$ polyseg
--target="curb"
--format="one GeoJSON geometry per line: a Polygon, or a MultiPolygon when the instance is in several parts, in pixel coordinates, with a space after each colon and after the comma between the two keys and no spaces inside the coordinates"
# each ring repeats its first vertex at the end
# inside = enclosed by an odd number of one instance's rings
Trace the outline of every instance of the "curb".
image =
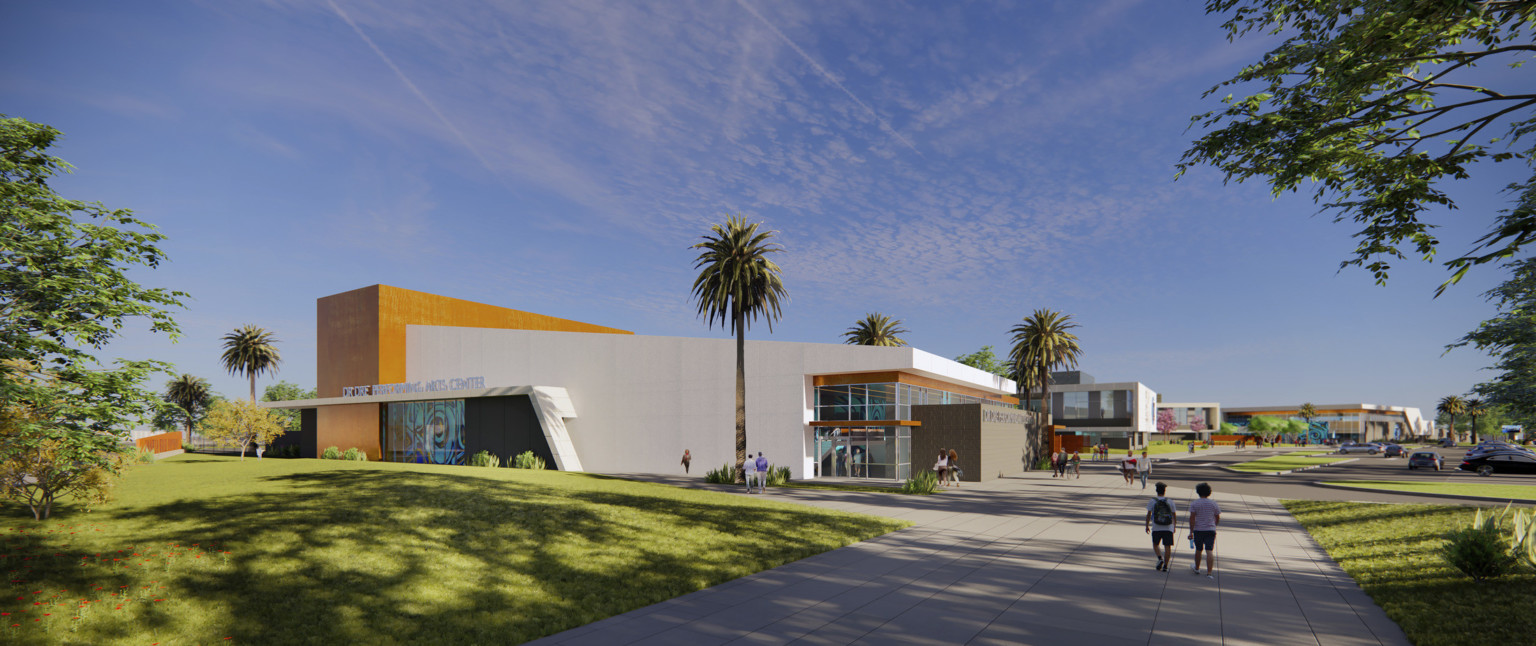
{"type": "Polygon", "coordinates": [[[1219,468],[1225,471],[1242,474],[1261,475],[1282,475],[1290,473],[1296,473],[1332,466],[1343,464],[1359,460],[1361,458],[1350,458],[1337,462],[1315,465],[1288,470],[1268,472],[1258,472],[1243,470],[1239,470],[1224,466],[1219,468]]]}
{"type": "Polygon", "coordinates": [[[1501,497],[1475,496],[1460,494],[1445,494],[1421,492],[1402,491],[1332,484],[1314,481],[1312,485],[1328,488],[1353,491],[1407,495],[1412,496],[1433,496],[1439,498],[1444,498],[1475,501],[1511,502],[1515,504],[1530,505],[1536,505],[1536,500],[1521,500],[1501,497]]]}
{"type": "Polygon", "coordinates": [[[170,457],[184,453],[184,449],[176,449],[168,451],[162,452],[155,454],[155,459],[158,460],[170,457]]]}

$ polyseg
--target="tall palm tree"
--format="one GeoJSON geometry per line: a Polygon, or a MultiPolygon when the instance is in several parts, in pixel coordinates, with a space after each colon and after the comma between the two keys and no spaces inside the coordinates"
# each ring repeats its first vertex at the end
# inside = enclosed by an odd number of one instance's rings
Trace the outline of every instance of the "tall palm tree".
{"type": "Polygon", "coordinates": [[[1466,402],[1460,397],[1456,395],[1451,395],[1441,399],[1437,406],[1437,412],[1446,415],[1450,418],[1450,434],[1453,439],[1459,439],[1455,427],[1455,417],[1466,412],[1466,402]]]}
{"type": "Polygon", "coordinates": [[[746,441],[744,342],[746,328],[760,315],[772,331],[772,322],[779,318],[781,302],[789,299],[782,282],[781,269],[767,255],[784,250],[772,240],[777,231],[758,231],[759,224],[748,224],[744,217],[728,217],[726,223],[713,225],[709,234],[691,248],[702,249],[693,268],[700,270],[692,288],[692,297],[698,302],[698,312],[712,328],[717,319],[736,335],[735,431],[736,449],[736,465],[739,471],[745,459],[746,441]]]}
{"type": "Polygon", "coordinates": [[[1307,429],[1304,436],[1310,438],[1311,424],[1313,419],[1319,416],[1314,404],[1310,402],[1305,402],[1298,410],[1298,416],[1302,418],[1306,423],[1307,429]]]}
{"type": "Polygon", "coordinates": [[[1050,446],[1050,408],[1049,393],[1050,373],[1058,368],[1075,368],[1081,351],[1076,336],[1068,331],[1079,326],[1071,321],[1072,316],[1045,309],[1038,309],[1010,330],[1013,342],[1010,359],[1019,388],[1021,400],[1028,402],[1028,394],[1031,389],[1039,389],[1041,405],[1041,426],[1035,442],[1035,456],[1050,446]]]}
{"type": "Polygon", "coordinates": [[[224,352],[222,356],[222,365],[233,375],[246,374],[250,381],[250,394],[252,403],[256,401],[255,388],[255,378],[262,373],[274,374],[281,360],[279,352],[273,345],[277,341],[271,333],[254,325],[246,325],[224,336],[224,352]]]}
{"type": "Polygon", "coordinates": [[[1482,400],[1478,398],[1464,400],[1464,414],[1468,416],[1471,422],[1470,429],[1471,441],[1475,443],[1480,439],[1477,432],[1477,421],[1480,416],[1486,415],[1488,411],[1486,403],[1482,400]]]}
{"type": "Polygon", "coordinates": [[[190,443],[193,423],[200,412],[207,408],[212,399],[209,383],[205,379],[185,373],[166,383],[164,399],[174,405],[182,411],[182,419],[185,429],[185,442],[190,443]]]}
{"type": "Polygon", "coordinates": [[[906,346],[907,342],[896,335],[910,332],[900,326],[903,321],[891,319],[883,314],[875,313],[869,313],[862,319],[858,321],[843,334],[845,338],[845,344],[873,346],[895,347],[906,346]]]}

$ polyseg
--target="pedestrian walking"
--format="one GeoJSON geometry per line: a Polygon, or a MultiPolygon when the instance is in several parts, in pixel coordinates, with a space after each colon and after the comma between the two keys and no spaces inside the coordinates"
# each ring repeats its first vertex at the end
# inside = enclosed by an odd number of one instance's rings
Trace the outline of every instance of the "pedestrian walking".
{"type": "Polygon", "coordinates": [[[685,449],[681,460],[681,464],[685,470],[685,474],[689,473],[691,462],[691,454],[689,450],[685,449]]]}
{"type": "Polygon", "coordinates": [[[937,459],[933,467],[937,477],[940,486],[946,486],[946,482],[948,466],[948,455],[945,449],[939,448],[937,459]]]}
{"type": "Polygon", "coordinates": [[[1147,484],[1148,478],[1151,472],[1152,464],[1147,451],[1143,450],[1140,459],[1136,462],[1137,473],[1141,481],[1142,487],[1145,491],[1147,484]]]}
{"type": "Polygon", "coordinates": [[[1197,499],[1191,502],[1189,512],[1190,539],[1194,545],[1195,557],[1191,567],[1192,573],[1198,575],[1201,555],[1204,554],[1206,561],[1206,576],[1214,580],[1214,549],[1217,527],[1220,521],[1220,507],[1209,497],[1213,491],[1208,483],[1201,482],[1196,487],[1197,499]]]}
{"type": "Polygon", "coordinates": [[[756,462],[752,458],[749,451],[742,467],[748,494],[753,493],[753,488],[757,477],[756,466],[756,462]]]}
{"type": "Polygon", "coordinates": [[[1151,535],[1154,554],[1157,558],[1157,570],[1167,572],[1171,565],[1171,551],[1177,519],[1176,505],[1173,500],[1166,497],[1166,483],[1158,482],[1155,486],[1156,496],[1148,501],[1145,525],[1147,533],[1151,535]]]}
{"type": "Polygon", "coordinates": [[[766,493],[766,483],[768,478],[769,468],[769,463],[762,452],[759,452],[755,461],[755,467],[758,474],[758,493],[766,493]]]}
{"type": "Polygon", "coordinates": [[[958,455],[956,451],[952,449],[947,452],[947,470],[950,481],[954,487],[959,487],[960,478],[963,474],[963,470],[958,466],[958,455]]]}
{"type": "Polygon", "coordinates": [[[1128,449],[1125,457],[1121,462],[1121,470],[1127,486],[1131,485],[1136,469],[1136,460],[1132,451],[1128,449]]]}
{"type": "Polygon", "coordinates": [[[1080,461],[1081,463],[1080,453],[1076,450],[1074,450],[1070,458],[1071,467],[1076,478],[1080,480],[1080,461]]]}

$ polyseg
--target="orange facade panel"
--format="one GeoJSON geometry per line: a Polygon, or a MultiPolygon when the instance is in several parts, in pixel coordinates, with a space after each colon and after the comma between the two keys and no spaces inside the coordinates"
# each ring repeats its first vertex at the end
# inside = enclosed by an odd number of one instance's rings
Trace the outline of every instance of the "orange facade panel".
{"type": "Polygon", "coordinates": [[[813,377],[813,386],[830,386],[869,383],[900,383],[919,386],[982,398],[999,400],[1011,404],[1019,404],[1019,398],[995,393],[975,388],[899,371],[885,371],[881,372],[851,373],[818,375],[813,377]]]}
{"type": "Polygon", "coordinates": [[[319,407],[316,411],[316,450],[321,453],[328,447],[334,446],[343,451],[354,447],[366,452],[370,460],[380,460],[382,456],[380,441],[380,405],[376,403],[324,406],[319,407]]]}
{"type": "Polygon", "coordinates": [[[374,285],[318,299],[317,305],[317,388],[319,397],[340,397],[343,387],[403,382],[406,375],[406,329],[408,325],[425,325],[620,334],[634,334],[628,331],[383,285],[374,285]]]}

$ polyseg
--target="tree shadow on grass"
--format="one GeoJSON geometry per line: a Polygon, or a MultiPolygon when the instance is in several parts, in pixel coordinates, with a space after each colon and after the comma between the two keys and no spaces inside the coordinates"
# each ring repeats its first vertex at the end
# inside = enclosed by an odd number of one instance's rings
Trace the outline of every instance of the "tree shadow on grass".
{"type": "MultiPolygon", "coordinates": [[[[890,523],[855,516],[698,500],[409,471],[336,470],[270,477],[275,490],[213,499],[192,499],[109,511],[101,521],[142,526],[140,543],[222,542],[234,552],[227,568],[186,569],[170,579],[183,606],[146,614],[135,630],[197,642],[232,636],[247,643],[518,643],[617,614],[890,530],[890,523]],[[207,634],[210,625],[224,634],[207,634]]],[[[48,582],[69,589],[102,582],[99,577],[58,567],[48,582]]],[[[80,637],[105,641],[126,637],[104,629],[80,637]]]]}

